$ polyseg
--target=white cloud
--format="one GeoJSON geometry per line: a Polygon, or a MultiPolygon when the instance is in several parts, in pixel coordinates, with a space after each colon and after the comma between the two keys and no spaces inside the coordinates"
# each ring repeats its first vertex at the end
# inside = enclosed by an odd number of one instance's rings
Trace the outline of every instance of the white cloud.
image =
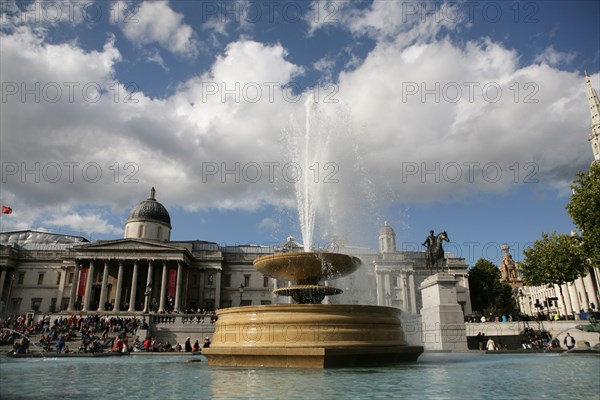
{"type": "Polygon", "coordinates": [[[552,45],[545,48],[543,52],[539,54],[535,57],[535,62],[542,63],[546,63],[549,65],[554,67],[559,66],[566,64],[567,65],[572,63],[576,56],[575,51],[563,52],[557,51],[552,45]]]}
{"type": "MultiPolygon", "coordinates": [[[[182,14],[174,12],[170,7],[168,1],[144,1],[141,5],[137,6],[135,12],[131,14],[131,18],[121,18],[119,24],[124,34],[130,41],[139,46],[157,43],[165,49],[173,53],[192,58],[198,55],[198,44],[195,38],[195,34],[191,26],[183,22],[184,18],[182,14]]],[[[114,8],[125,15],[129,16],[128,5],[121,2],[117,2],[114,8]]]]}
{"type": "Polygon", "coordinates": [[[92,214],[79,214],[72,211],[60,215],[56,215],[49,219],[44,219],[43,223],[55,229],[58,228],[66,228],[69,230],[77,232],[82,232],[86,234],[98,234],[121,235],[123,232],[123,227],[119,227],[112,225],[98,215],[92,214]]]}
{"type": "Polygon", "coordinates": [[[260,221],[258,228],[260,231],[271,232],[276,231],[279,227],[279,223],[273,219],[271,218],[265,218],[260,221]]]}
{"type": "MultiPolygon", "coordinates": [[[[306,128],[304,98],[286,100],[279,88],[304,73],[304,67],[291,62],[285,46],[243,39],[230,43],[209,69],[181,84],[171,97],[150,99],[142,91],[133,95],[137,103],[126,102],[126,87],[115,78],[115,65],[122,58],[111,37],[100,51],[85,51],[74,43],[49,43],[26,26],[1,35],[1,82],[17,84],[0,111],[3,168],[9,165],[17,169],[2,185],[2,196],[10,199],[16,215],[25,215],[18,227],[62,224],[73,229],[116,232],[115,224],[78,209],[78,205],[113,207],[120,214],[145,197],[151,185],[157,187],[157,198],[168,207],[181,206],[186,210],[210,209],[258,209],[266,205],[293,208],[295,200],[289,183],[282,177],[282,167],[290,158],[284,128],[301,134],[306,128]],[[21,84],[31,85],[40,82],[39,102],[30,94],[22,97],[21,84]],[[62,88],[62,97],[56,102],[48,101],[55,83],[62,88]],[[243,87],[263,90],[256,102],[243,87]],[[75,82],[74,101],[68,99],[68,82],[75,82]],[[61,168],[62,176],[52,183],[55,163],[61,168]],[[256,165],[261,167],[262,178],[252,183],[256,165]],[[272,182],[266,163],[277,163],[272,182]],[[82,88],[91,83],[88,99],[82,93],[82,88]],[[103,89],[99,101],[94,90],[96,84],[103,89]],[[235,92],[222,99],[223,88],[235,92]],[[278,84],[271,96],[268,84],[278,84]]],[[[479,193],[504,193],[532,172],[540,188],[557,187],[570,180],[573,171],[590,164],[591,152],[586,139],[590,126],[583,77],[546,64],[520,66],[516,52],[488,39],[458,45],[447,39],[434,39],[427,27],[416,24],[412,30],[386,33],[360,64],[339,76],[338,104],[323,104],[318,110],[322,136],[329,135],[330,148],[322,160],[334,164],[336,182],[326,186],[322,200],[330,211],[323,219],[359,224],[362,218],[372,219],[362,201],[383,206],[393,202],[422,202],[460,198],[479,193]],[[492,170],[480,171],[489,162],[501,167],[502,178],[493,182],[492,170]],[[467,163],[480,163],[471,182],[467,163]],[[489,100],[499,86],[503,95],[495,102],[489,100]],[[463,178],[452,182],[458,164],[463,178]],[[462,91],[454,103],[456,88],[462,91]],[[515,180],[515,164],[520,175],[515,180]]],[[[329,172],[322,163],[318,168],[322,179],[329,172]]],[[[344,233],[343,227],[334,227],[333,234],[344,233]]]]}

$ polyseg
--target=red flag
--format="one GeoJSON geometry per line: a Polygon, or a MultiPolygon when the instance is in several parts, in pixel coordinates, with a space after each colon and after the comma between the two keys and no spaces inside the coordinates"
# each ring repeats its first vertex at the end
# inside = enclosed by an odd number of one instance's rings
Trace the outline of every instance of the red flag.
{"type": "Polygon", "coordinates": [[[12,214],[12,208],[8,207],[4,205],[2,205],[2,214],[12,214]]]}

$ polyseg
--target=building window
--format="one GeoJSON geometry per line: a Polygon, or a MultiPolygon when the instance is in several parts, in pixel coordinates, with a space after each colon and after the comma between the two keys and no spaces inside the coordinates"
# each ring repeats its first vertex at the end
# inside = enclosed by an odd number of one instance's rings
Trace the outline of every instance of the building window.
{"type": "Polygon", "coordinates": [[[52,313],[56,312],[57,299],[55,298],[51,298],[51,302],[49,311],[52,313]]]}
{"type": "Polygon", "coordinates": [[[160,227],[157,227],[157,239],[161,239],[162,227],[158,226],[160,227]]]}
{"type": "Polygon", "coordinates": [[[222,277],[222,286],[225,287],[231,287],[231,275],[229,274],[224,274],[222,277]]]}
{"type": "Polygon", "coordinates": [[[38,280],[37,284],[40,285],[44,284],[43,283],[44,277],[44,273],[39,273],[38,276],[38,280]]]}
{"type": "Polygon", "coordinates": [[[56,285],[60,285],[61,273],[62,272],[58,272],[57,275],[56,285]]]}
{"type": "Polygon", "coordinates": [[[31,301],[31,309],[36,312],[39,311],[42,302],[42,298],[32,298],[31,301]]]}
{"type": "Polygon", "coordinates": [[[68,284],[72,284],[73,282],[74,277],[74,273],[72,271],[70,274],[69,272],[68,283],[68,284]]]}
{"type": "Polygon", "coordinates": [[[24,282],[25,272],[21,272],[20,274],[19,272],[17,284],[22,285],[24,282]]]}
{"type": "Polygon", "coordinates": [[[242,300],[240,306],[248,306],[252,305],[252,300],[248,299],[248,300],[243,299],[245,300],[242,300]]]}
{"type": "Polygon", "coordinates": [[[263,287],[265,287],[265,288],[269,287],[269,279],[270,281],[269,277],[265,276],[263,278],[263,287]]]}
{"type": "Polygon", "coordinates": [[[244,287],[249,287],[250,285],[250,275],[244,275],[244,287]]]}
{"type": "Polygon", "coordinates": [[[143,235],[143,225],[140,225],[138,228],[138,238],[141,238],[143,235]]]}
{"type": "Polygon", "coordinates": [[[261,300],[261,305],[270,305],[273,303],[269,300],[261,300]]]}
{"type": "Polygon", "coordinates": [[[61,306],[61,310],[65,311],[66,310],[68,309],[69,299],[68,297],[63,297],[62,299],[61,306]]]}

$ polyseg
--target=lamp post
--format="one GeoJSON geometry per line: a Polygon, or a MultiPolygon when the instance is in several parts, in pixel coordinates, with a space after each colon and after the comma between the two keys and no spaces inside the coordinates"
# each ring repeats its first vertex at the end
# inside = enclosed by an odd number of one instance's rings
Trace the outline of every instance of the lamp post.
{"type": "Polygon", "coordinates": [[[150,297],[152,290],[151,284],[148,284],[144,293],[145,297],[145,302],[144,313],[148,313],[149,311],[149,303],[150,297]]]}
{"type": "Polygon", "coordinates": [[[239,285],[241,286],[239,288],[240,298],[240,307],[242,304],[243,295],[244,291],[244,287],[243,283],[239,285]]]}

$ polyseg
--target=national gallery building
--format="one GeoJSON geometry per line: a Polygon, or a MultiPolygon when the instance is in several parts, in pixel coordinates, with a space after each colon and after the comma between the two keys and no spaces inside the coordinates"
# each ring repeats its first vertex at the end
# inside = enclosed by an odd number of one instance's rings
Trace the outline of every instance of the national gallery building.
{"type": "MultiPolygon", "coordinates": [[[[83,237],[27,230],[0,233],[0,314],[9,315],[29,313],[98,312],[131,314],[146,312],[164,312],[193,313],[243,305],[262,305],[291,302],[291,298],[273,296],[272,290],[289,284],[266,277],[254,270],[252,263],[256,258],[290,249],[289,242],[279,246],[221,246],[214,242],[197,240],[171,241],[171,221],[167,209],[157,201],[153,187],[150,196],[132,209],[125,224],[124,239],[91,242],[83,237]]],[[[429,274],[425,267],[425,252],[400,252],[396,250],[395,233],[387,223],[379,231],[379,251],[339,245],[338,252],[355,255],[363,260],[364,265],[353,275],[337,280],[335,286],[343,288],[344,294],[328,298],[331,303],[354,303],[383,305],[401,308],[417,315],[422,305],[419,285],[429,274]]],[[[471,309],[465,259],[447,256],[448,271],[457,279],[457,295],[464,312],[470,315],[471,309]]]]}

